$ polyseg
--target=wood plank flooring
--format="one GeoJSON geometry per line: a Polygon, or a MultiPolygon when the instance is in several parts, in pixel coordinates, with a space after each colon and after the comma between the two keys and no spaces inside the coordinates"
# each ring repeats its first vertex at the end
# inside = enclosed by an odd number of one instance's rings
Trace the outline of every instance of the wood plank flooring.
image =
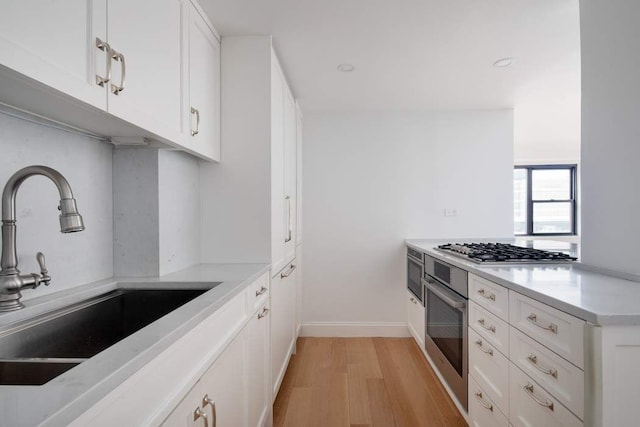
{"type": "Polygon", "coordinates": [[[442,386],[415,342],[412,338],[299,338],[297,344],[297,354],[292,357],[274,405],[274,427],[366,427],[421,427],[454,427],[467,425],[442,386]]]}

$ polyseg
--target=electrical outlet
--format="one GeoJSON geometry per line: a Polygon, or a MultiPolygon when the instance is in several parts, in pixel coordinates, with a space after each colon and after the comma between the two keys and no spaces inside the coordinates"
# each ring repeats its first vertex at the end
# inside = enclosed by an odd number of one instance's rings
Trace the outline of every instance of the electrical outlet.
{"type": "Polygon", "coordinates": [[[444,216],[447,217],[453,217],[457,216],[457,209],[455,208],[445,208],[444,211],[444,216]]]}

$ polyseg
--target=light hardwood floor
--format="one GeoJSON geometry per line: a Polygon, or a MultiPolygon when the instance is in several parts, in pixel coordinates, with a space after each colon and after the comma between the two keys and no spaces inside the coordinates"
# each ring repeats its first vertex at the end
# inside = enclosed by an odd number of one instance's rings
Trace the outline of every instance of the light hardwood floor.
{"type": "Polygon", "coordinates": [[[274,405],[274,426],[301,427],[311,426],[334,427],[396,426],[401,427],[438,426],[467,426],[413,339],[409,338],[298,338],[297,353],[292,358],[274,405]]]}

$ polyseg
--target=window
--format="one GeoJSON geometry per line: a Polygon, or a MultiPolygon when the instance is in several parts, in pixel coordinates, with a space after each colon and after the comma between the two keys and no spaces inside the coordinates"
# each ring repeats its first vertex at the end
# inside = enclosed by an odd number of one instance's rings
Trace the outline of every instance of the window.
{"type": "Polygon", "coordinates": [[[535,166],[515,166],[514,171],[514,231],[516,235],[576,235],[576,165],[537,165],[535,166]]]}

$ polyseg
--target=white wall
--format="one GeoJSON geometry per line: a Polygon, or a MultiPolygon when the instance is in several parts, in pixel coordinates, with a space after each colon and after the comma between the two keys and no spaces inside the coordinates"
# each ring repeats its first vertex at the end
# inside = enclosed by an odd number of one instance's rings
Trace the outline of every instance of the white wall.
{"type": "Polygon", "coordinates": [[[640,236],[640,193],[638,186],[640,171],[638,164],[640,157],[640,86],[638,82],[638,71],[640,67],[640,51],[637,44],[640,39],[640,3],[635,0],[582,0],[580,5],[582,58],[582,146],[581,150],[582,172],[582,261],[599,267],[640,274],[640,252],[637,247],[640,236]]]}
{"type": "MultiPolygon", "coordinates": [[[[575,46],[575,54],[558,59],[527,82],[519,86],[514,101],[514,163],[519,164],[568,164],[579,163],[580,155],[580,131],[581,121],[580,104],[581,100],[580,89],[581,82],[578,19],[578,13],[576,9],[575,23],[570,23],[576,30],[571,44],[575,46]]],[[[523,67],[527,64],[515,63],[514,67],[523,67]]]]}
{"type": "Polygon", "coordinates": [[[0,184],[2,188],[11,175],[23,167],[38,164],[49,166],[61,172],[69,181],[86,226],[84,233],[61,234],[58,216],[59,194],[53,183],[45,177],[35,176],[25,181],[17,194],[17,243],[19,266],[22,273],[40,272],[34,257],[37,251],[42,251],[47,258],[47,266],[53,281],[49,287],[42,286],[34,290],[23,291],[24,300],[69,288],[78,285],[110,277],[113,273],[112,242],[112,146],[86,137],[28,122],[0,113],[0,184]]]}
{"type": "Polygon", "coordinates": [[[317,322],[406,322],[404,238],[511,237],[513,228],[512,207],[513,114],[511,110],[438,113],[309,113],[305,114],[303,164],[304,195],[303,208],[305,258],[303,292],[303,322],[307,324],[317,322]],[[457,208],[457,217],[444,217],[444,208],[457,208]]]}

